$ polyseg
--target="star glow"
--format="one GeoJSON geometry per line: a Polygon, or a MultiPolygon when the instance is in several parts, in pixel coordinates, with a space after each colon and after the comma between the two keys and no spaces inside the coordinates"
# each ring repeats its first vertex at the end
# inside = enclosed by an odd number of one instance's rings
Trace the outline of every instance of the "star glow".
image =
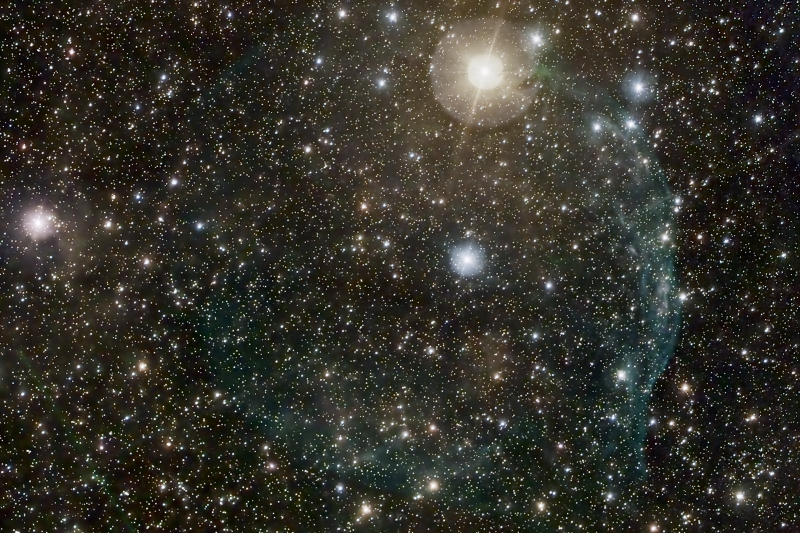
{"type": "Polygon", "coordinates": [[[483,255],[482,250],[472,243],[462,245],[454,249],[451,254],[451,258],[452,266],[459,275],[467,277],[479,274],[483,268],[483,255]]]}
{"type": "Polygon", "coordinates": [[[26,234],[31,238],[35,240],[39,240],[47,238],[54,234],[56,229],[56,221],[53,214],[40,207],[25,214],[23,218],[24,220],[23,224],[26,234]]]}
{"type": "Polygon", "coordinates": [[[495,19],[478,19],[460,23],[440,41],[430,66],[430,76],[436,98],[447,112],[466,123],[490,127],[506,122],[523,113],[534,98],[536,86],[528,82],[534,77],[535,64],[530,34],[522,31],[510,23],[495,19]]]}
{"type": "Polygon", "coordinates": [[[486,54],[475,58],[470,61],[468,75],[470,82],[476,87],[480,89],[491,89],[499,85],[503,80],[503,65],[500,59],[490,54],[486,54]]]}

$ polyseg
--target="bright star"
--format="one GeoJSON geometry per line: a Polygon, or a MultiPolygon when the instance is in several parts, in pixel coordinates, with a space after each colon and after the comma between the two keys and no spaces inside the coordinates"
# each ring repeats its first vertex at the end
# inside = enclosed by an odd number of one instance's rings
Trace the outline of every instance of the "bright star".
{"type": "Polygon", "coordinates": [[[38,208],[24,215],[24,227],[29,237],[35,240],[43,239],[52,235],[55,231],[55,217],[50,213],[41,208],[38,208]]]}
{"type": "Polygon", "coordinates": [[[451,256],[452,266],[460,276],[472,276],[481,272],[483,265],[483,255],[481,250],[473,244],[465,244],[458,247],[452,251],[451,256]]]}
{"type": "Polygon", "coordinates": [[[480,89],[491,89],[500,84],[503,80],[503,62],[498,58],[490,54],[486,54],[475,58],[470,61],[468,71],[468,77],[471,83],[476,87],[480,89]]]}

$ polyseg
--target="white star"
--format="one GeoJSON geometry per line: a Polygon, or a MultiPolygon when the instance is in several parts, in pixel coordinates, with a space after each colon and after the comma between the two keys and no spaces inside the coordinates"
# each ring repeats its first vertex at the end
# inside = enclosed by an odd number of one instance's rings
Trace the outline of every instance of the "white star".
{"type": "Polygon", "coordinates": [[[503,79],[503,63],[499,58],[490,54],[486,54],[474,58],[470,61],[468,69],[468,77],[471,83],[476,87],[480,89],[492,89],[501,83],[503,79]]]}
{"type": "Polygon", "coordinates": [[[43,208],[38,208],[24,215],[24,227],[28,236],[35,240],[43,239],[52,235],[55,231],[56,220],[53,214],[44,210],[43,208]]]}
{"type": "Polygon", "coordinates": [[[464,244],[454,249],[451,253],[452,266],[459,275],[464,276],[472,276],[480,273],[483,266],[483,255],[481,250],[473,244],[464,244]]]}

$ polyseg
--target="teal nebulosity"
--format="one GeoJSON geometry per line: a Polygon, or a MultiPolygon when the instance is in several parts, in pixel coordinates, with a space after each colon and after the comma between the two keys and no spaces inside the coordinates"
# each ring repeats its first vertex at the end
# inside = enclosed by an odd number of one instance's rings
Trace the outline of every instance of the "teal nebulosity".
{"type": "Polygon", "coordinates": [[[223,80],[198,117],[225,138],[232,151],[215,170],[221,205],[245,227],[258,227],[259,242],[238,243],[232,234],[230,252],[242,266],[217,275],[214,295],[199,305],[208,359],[219,384],[262,430],[265,437],[283,443],[295,468],[320,472],[321,477],[399,500],[436,496],[437,505],[478,515],[508,517],[534,531],[556,531],[560,524],[598,524],[604,516],[622,523],[637,508],[636,491],[647,475],[643,452],[650,393],[673,353],[679,320],[674,265],[672,198],[657,162],[648,151],[644,127],[630,121],[615,100],[559,71],[554,58],[542,56],[535,95],[523,115],[497,128],[475,128],[453,121],[431,94],[412,90],[425,80],[425,70],[408,61],[382,90],[360,99],[362,79],[350,52],[333,49],[325,64],[344,64],[344,72],[319,71],[314,82],[319,88],[295,95],[272,112],[263,104],[273,80],[267,60],[253,57],[223,80]],[[451,252],[466,241],[481,251],[481,271],[466,277],[454,272],[451,252]],[[317,91],[333,92],[343,105],[331,109],[317,91]],[[247,110],[257,108],[261,121],[251,120],[247,110]],[[438,483],[435,495],[425,491],[432,479],[438,483]],[[248,213],[236,211],[239,202],[248,202],[248,213]]]}

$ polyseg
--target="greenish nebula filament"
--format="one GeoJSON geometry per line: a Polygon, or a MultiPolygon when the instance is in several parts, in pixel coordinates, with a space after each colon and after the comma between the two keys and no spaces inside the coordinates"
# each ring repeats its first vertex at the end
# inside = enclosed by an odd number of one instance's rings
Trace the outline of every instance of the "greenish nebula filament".
{"type": "MultiPolygon", "coordinates": [[[[228,171],[261,158],[276,182],[290,182],[301,194],[255,221],[276,236],[256,268],[222,278],[218,294],[202,304],[212,365],[222,387],[231,392],[267,437],[283,443],[297,468],[312,469],[341,484],[399,498],[434,498],[443,506],[483,515],[506,513],[535,531],[556,531],[560,523],[587,523],[584,514],[623,516],[636,507],[636,488],[646,475],[643,452],[649,396],[673,351],[678,325],[671,200],[665,178],[639,130],[602,90],[578,84],[542,55],[534,68],[507,35],[493,52],[505,62],[477,55],[487,73],[459,71],[466,80],[433,80],[433,93],[419,97],[397,82],[392,104],[378,121],[354,102],[330,111],[331,128],[357,128],[363,141],[347,147],[348,167],[314,167],[314,149],[293,152],[290,146],[270,146],[275,153],[291,153],[291,164],[276,166],[244,131],[228,171]],[[442,108],[474,97],[457,92],[503,88],[510,67],[516,77],[510,90],[522,100],[509,107],[486,101],[467,110],[442,108]],[[349,198],[352,209],[340,209],[330,198],[349,198]]],[[[248,108],[265,69],[257,58],[232,74],[211,108],[248,108]]],[[[222,112],[209,120],[222,131],[234,123],[222,112]]],[[[357,92],[358,79],[345,77],[336,90],[357,92]]],[[[267,203],[272,183],[266,180],[261,194],[267,203]]],[[[407,77],[426,75],[412,64],[407,77]]],[[[458,45],[470,49],[467,30],[458,45]]]]}

